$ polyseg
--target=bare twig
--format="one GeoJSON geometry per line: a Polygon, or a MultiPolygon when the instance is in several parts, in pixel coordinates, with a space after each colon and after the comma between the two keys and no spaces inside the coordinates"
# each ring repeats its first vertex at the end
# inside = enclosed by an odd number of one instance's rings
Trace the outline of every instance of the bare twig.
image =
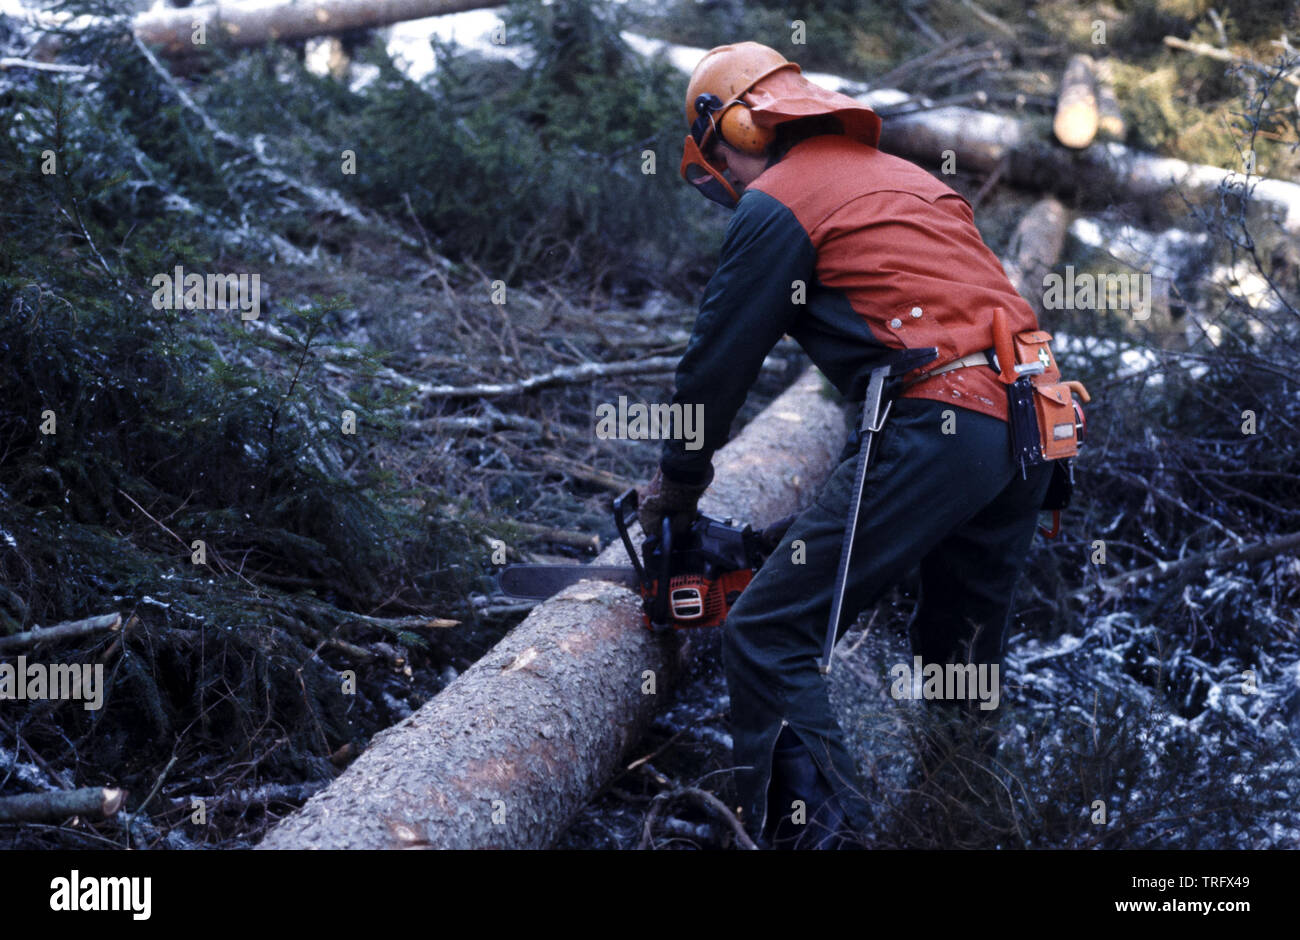
{"type": "Polygon", "coordinates": [[[640,764],[642,771],[651,777],[656,783],[669,788],[655,796],[644,820],[642,836],[637,849],[647,849],[651,843],[654,823],[667,805],[674,799],[685,798],[692,800],[727,823],[732,830],[740,847],[751,851],[758,848],[735,813],[713,794],[698,787],[680,785],[654,768],[650,763],[640,764]]]}
{"type": "Polygon", "coordinates": [[[201,799],[212,808],[256,805],[274,803],[301,804],[325,787],[329,781],[317,780],[285,784],[264,784],[257,787],[233,790],[223,793],[206,796],[194,794],[169,798],[173,810],[191,806],[194,799],[201,799]]]}
{"type": "Polygon", "coordinates": [[[120,613],[113,613],[62,623],[46,628],[40,628],[0,638],[0,652],[31,647],[48,641],[74,639],[105,631],[118,631],[122,622],[120,613]]]}
{"type": "Polygon", "coordinates": [[[939,45],[921,55],[900,64],[886,73],[873,80],[869,87],[874,88],[891,88],[896,87],[902,77],[917,69],[930,64],[951,51],[962,42],[961,38],[955,37],[947,40],[941,40],[939,45]]]}
{"type": "Polygon", "coordinates": [[[127,792],[118,788],[87,787],[71,790],[64,790],[38,794],[29,794],[0,798],[0,823],[37,822],[60,820],[73,816],[83,816],[96,819],[112,817],[120,808],[127,792]]]}
{"type": "Polygon", "coordinates": [[[1245,545],[1202,553],[1172,562],[1161,562],[1106,579],[1075,592],[1076,597],[1086,596],[1094,587],[1107,592],[1112,592],[1124,586],[1176,576],[1186,575],[1207,567],[1269,558],[1300,548],[1300,532],[1273,537],[1245,545]]]}
{"type": "Polygon", "coordinates": [[[504,383],[481,383],[465,386],[419,384],[418,399],[423,400],[446,398],[490,398],[526,394],[557,385],[574,384],[600,378],[639,374],[663,374],[675,372],[679,360],[671,357],[655,357],[647,359],[608,363],[587,363],[559,368],[514,382],[504,383]]]}
{"type": "Polygon", "coordinates": [[[544,452],[539,454],[525,453],[524,457],[562,472],[582,481],[619,494],[637,485],[632,480],[557,454],[544,452]]]}
{"type": "Polygon", "coordinates": [[[86,66],[50,63],[12,57],[0,57],[0,70],[15,69],[19,68],[50,72],[77,74],[85,75],[93,71],[92,67],[86,66]]]}
{"type": "Polygon", "coordinates": [[[599,535],[511,520],[509,524],[519,529],[529,537],[530,541],[550,542],[584,550],[600,551],[602,547],[599,535]]]}
{"type": "MultiPolygon", "coordinates": [[[[1275,74],[1275,69],[1248,57],[1202,43],[1189,41],[1173,36],[1164,36],[1163,43],[1171,48],[1189,52],[1223,62],[1242,65],[1259,73],[1271,76],[1275,74]]],[[[1300,87],[1300,75],[1284,71],[1279,77],[1284,81],[1300,87]]]]}
{"type": "Polygon", "coordinates": [[[987,177],[971,201],[972,209],[978,208],[983,201],[1002,178],[1010,163],[1009,157],[1004,157],[987,177]]]}
{"type": "Polygon", "coordinates": [[[158,792],[169,773],[179,758],[174,751],[169,761],[157,778],[153,787],[145,799],[135,811],[134,815],[140,815],[144,813],[145,809],[158,792]]]}
{"type": "Polygon", "coordinates": [[[657,748],[649,754],[635,760],[626,766],[625,770],[630,771],[656,758],[670,747],[683,735],[699,726],[726,716],[721,711],[708,714],[694,724],[680,730],[672,735],[657,748]]]}
{"type": "Polygon", "coordinates": [[[378,658],[376,653],[352,643],[338,638],[326,638],[316,647],[315,652],[319,653],[322,648],[328,647],[342,653],[354,661],[367,662],[378,658]]]}
{"type": "Polygon", "coordinates": [[[1011,37],[1017,35],[1014,27],[986,10],[973,0],[961,0],[962,5],[972,12],[976,17],[987,25],[1011,37]]]}
{"type": "Polygon", "coordinates": [[[676,790],[676,795],[688,797],[710,811],[728,824],[732,830],[740,847],[747,850],[754,850],[758,848],[746,831],[736,814],[719,799],[710,792],[694,787],[683,787],[676,790]]]}
{"type": "Polygon", "coordinates": [[[452,432],[459,431],[485,433],[501,430],[517,430],[539,435],[543,433],[543,426],[541,422],[522,416],[498,412],[494,414],[472,415],[442,416],[424,419],[409,423],[412,428],[428,432],[452,432]]]}
{"type": "Polygon", "coordinates": [[[917,29],[931,42],[942,47],[946,40],[909,4],[905,4],[903,9],[905,14],[917,29]]]}

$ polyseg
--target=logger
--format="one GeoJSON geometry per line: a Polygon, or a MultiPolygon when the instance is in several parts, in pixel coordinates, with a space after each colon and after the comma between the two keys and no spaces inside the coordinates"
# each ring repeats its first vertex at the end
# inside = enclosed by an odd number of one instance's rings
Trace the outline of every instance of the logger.
{"type": "MultiPolygon", "coordinates": [[[[795,519],[784,541],[801,551],[775,550],[732,607],[722,629],[721,657],[728,687],[736,790],[742,818],[758,843],[783,848],[854,848],[868,844],[873,811],[828,698],[829,651],[855,618],[912,567],[920,570],[920,592],[908,634],[922,663],[1000,666],[1018,580],[1052,481],[1078,436],[1072,388],[1038,360],[1023,371],[1014,346],[1051,357],[1036,315],[981,237],[969,202],[932,174],[879,150],[882,118],[862,102],[818,86],[776,50],[751,41],[710,49],[694,69],[683,104],[686,128],[680,174],[705,197],[733,213],[677,374],[673,404],[704,406],[703,445],[693,452],[666,440],[657,471],[641,497],[642,520],[688,522],[712,478],[710,455],[720,445],[772,347],[785,335],[792,337],[848,402],[862,402],[861,430],[813,504],[795,519]]],[[[996,749],[996,709],[971,712],[966,702],[935,703],[984,754],[996,749]]],[[[917,752],[922,770],[934,756],[917,752]]]]}

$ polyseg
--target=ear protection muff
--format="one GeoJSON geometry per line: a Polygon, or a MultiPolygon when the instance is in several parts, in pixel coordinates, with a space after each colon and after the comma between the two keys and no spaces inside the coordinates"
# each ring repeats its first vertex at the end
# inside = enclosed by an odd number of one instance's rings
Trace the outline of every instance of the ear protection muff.
{"type": "Polygon", "coordinates": [[[754,123],[748,104],[741,98],[731,103],[724,111],[719,121],[719,131],[723,139],[731,146],[744,153],[755,156],[761,155],[774,140],[775,134],[772,129],[760,127],[754,123]]]}
{"type": "Polygon", "coordinates": [[[701,149],[707,149],[706,144],[712,132],[717,134],[721,140],[740,152],[756,156],[761,155],[773,141],[775,134],[773,130],[760,127],[753,121],[749,106],[742,96],[724,104],[717,95],[706,93],[696,97],[695,106],[698,116],[692,126],[692,135],[701,149]]]}

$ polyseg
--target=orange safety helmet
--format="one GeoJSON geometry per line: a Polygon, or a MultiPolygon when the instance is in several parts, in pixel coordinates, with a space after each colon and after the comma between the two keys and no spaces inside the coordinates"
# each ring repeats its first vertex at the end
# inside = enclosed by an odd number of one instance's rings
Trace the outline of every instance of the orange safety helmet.
{"type": "Polygon", "coordinates": [[[833,114],[840,118],[846,134],[874,147],[879,141],[880,119],[870,108],[847,96],[816,85],[802,76],[800,66],[769,47],[753,41],[717,47],[706,53],[691,74],[685,102],[686,117],[691,133],[685,140],[680,174],[706,197],[729,208],[734,207],[739,196],[723,174],[725,163],[718,169],[704,156],[719,139],[744,154],[761,155],[775,139],[775,128],[783,122],[816,115],[833,114]]]}
{"type": "MultiPolygon", "coordinates": [[[[708,130],[716,131],[724,141],[736,149],[752,155],[761,154],[772,141],[774,134],[773,129],[756,126],[742,97],[760,81],[775,72],[785,69],[800,71],[800,66],[787,60],[777,50],[755,42],[742,43],[717,47],[709,51],[696,66],[689,81],[685,104],[687,124],[691,125],[703,119],[708,130]],[[700,97],[710,95],[719,100],[714,108],[701,107],[700,97]]],[[[710,134],[706,134],[696,142],[702,147],[710,134]]]]}

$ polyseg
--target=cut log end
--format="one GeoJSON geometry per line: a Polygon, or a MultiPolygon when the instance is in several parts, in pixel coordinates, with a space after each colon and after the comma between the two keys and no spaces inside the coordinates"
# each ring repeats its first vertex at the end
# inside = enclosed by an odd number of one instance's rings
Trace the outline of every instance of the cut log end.
{"type": "Polygon", "coordinates": [[[1086,148],[1096,138],[1100,119],[1095,81],[1091,61],[1087,56],[1078,55],[1071,57],[1064,74],[1053,129],[1056,137],[1063,145],[1076,149],[1086,148]]]}
{"type": "Polygon", "coordinates": [[[104,818],[109,818],[116,814],[124,803],[127,791],[120,788],[103,788],[102,793],[100,812],[104,818]]]}

